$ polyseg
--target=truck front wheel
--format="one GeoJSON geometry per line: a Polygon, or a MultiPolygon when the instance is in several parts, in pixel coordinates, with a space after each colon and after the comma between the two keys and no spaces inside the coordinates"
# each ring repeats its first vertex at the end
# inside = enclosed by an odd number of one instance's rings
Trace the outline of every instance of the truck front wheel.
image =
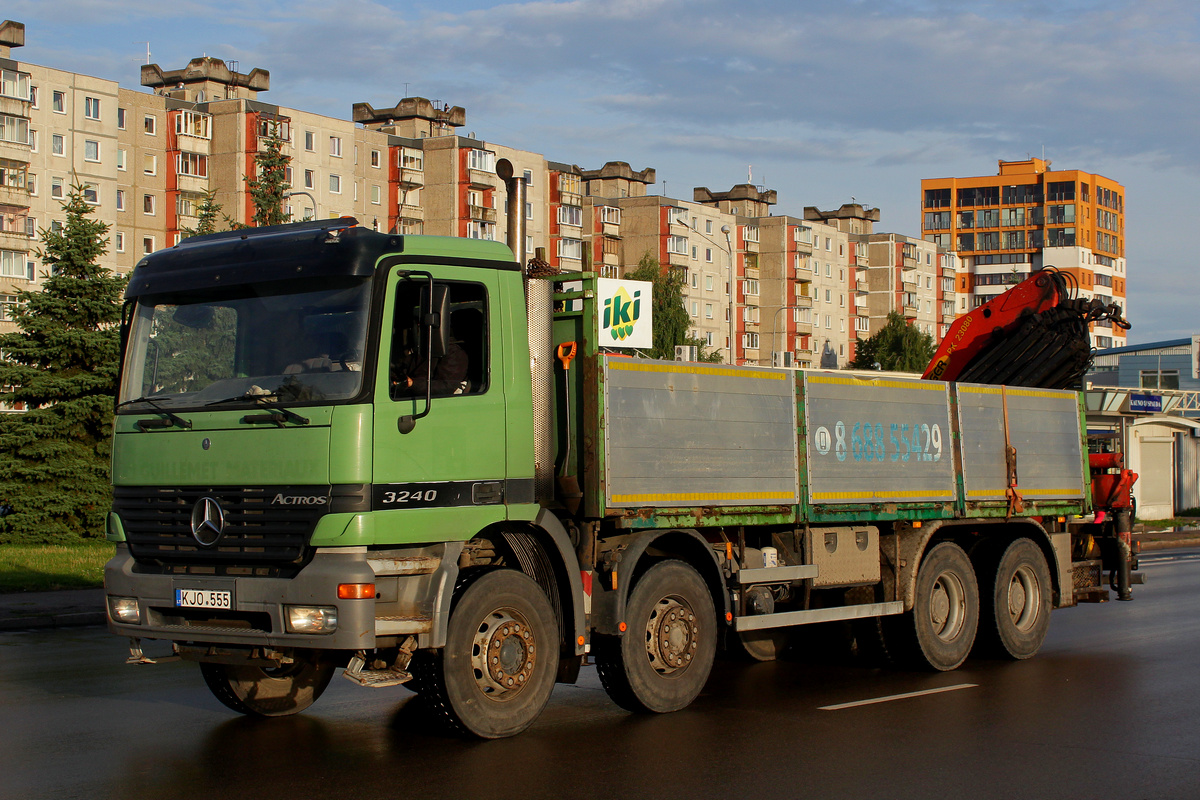
{"type": "Polygon", "coordinates": [[[513,569],[488,571],[466,586],[455,602],[448,625],[446,646],[442,650],[419,654],[413,665],[417,672],[421,698],[449,732],[491,739],[516,735],[531,725],[547,704],[553,689],[558,668],[559,650],[558,624],[546,594],[533,579],[513,569]]]}
{"type": "Polygon", "coordinates": [[[605,689],[614,702],[630,711],[663,713],[679,710],[690,704],[701,691],[711,671],[716,649],[717,629],[713,600],[704,581],[692,566],[677,560],[666,560],[650,568],[633,588],[626,607],[627,629],[623,637],[609,637],[597,642],[595,653],[598,672],[605,689]]]}
{"type": "Polygon", "coordinates": [[[959,667],[970,652],[977,633],[980,615],[979,591],[971,562],[962,548],[951,542],[944,542],[929,549],[918,568],[912,610],[902,616],[888,618],[887,640],[889,653],[894,650],[901,661],[917,667],[948,671],[959,667]]]}
{"type": "Polygon", "coordinates": [[[983,583],[983,622],[980,632],[981,643],[989,653],[1018,660],[1030,658],[1040,650],[1049,629],[1052,585],[1048,567],[1042,551],[1029,538],[1018,538],[1008,546],[996,564],[994,579],[983,583]]]}
{"type": "Polygon", "coordinates": [[[318,699],[327,686],[335,670],[333,662],[314,654],[303,656],[298,653],[295,662],[275,668],[211,663],[200,663],[201,672],[207,686],[218,700],[230,709],[246,715],[268,717],[292,715],[301,712],[318,699]]]}

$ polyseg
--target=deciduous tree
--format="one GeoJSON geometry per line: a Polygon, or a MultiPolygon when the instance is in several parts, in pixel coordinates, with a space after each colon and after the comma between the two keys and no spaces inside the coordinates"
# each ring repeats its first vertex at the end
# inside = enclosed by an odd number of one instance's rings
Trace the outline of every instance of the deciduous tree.
{"type": "Polygon", "coordinates": [[[875,369],[877,363],[882,370],[908,372],[923,372],[933,356],[935,349],[933,338],[907,322],[903,316],[894,311],[889,313],[886,325],[874,335],[858,345],[855,358],[850,367],[857,369],[875,369]]]}
{"type": "Polygon", "coordinates": [[[624,275],[627,280],[653,281],[653,347],[648,353],[651,358],[674,360],[676,345],[689,345],[698,347],[699,361],[718,362],[722,359],[718,353],[704,353],[705,345],[701,340],[687,336],[691,322],[684,303],[684,271],[680,269],[662,269],[658,260],[648,252],[640,260],[637,267],[624,275]]]}

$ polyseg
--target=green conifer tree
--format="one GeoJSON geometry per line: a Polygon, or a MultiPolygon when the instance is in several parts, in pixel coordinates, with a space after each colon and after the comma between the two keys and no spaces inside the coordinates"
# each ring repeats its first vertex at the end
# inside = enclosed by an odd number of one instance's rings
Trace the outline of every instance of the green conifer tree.
{"type": "Polygon", "coordinates": [[[670,360],[675,359],[675,345],[693,345],[698,347],[699,361],[716,362],[721,361],[719,353],[705,353],[705,346],[702,341],[688,336],[688,330],[691,324],[684,302],[683,292],[685,271],[681,269],[662,269],[659,261],[648,252],[641,257],[637,267],[624,275],[627,280],[653,281],[653,347],[647,354],[652,358],[670,360]]]}
{"type": "Polygon", "coordinates": [[[102,536],[111,499],[109,468],[112,410],[118,368],[121,297],[126,281],[97,263],[107,248],[107,224],[91,219],[92,208],[83,198],[84,187],[74,184],[63,207],[67,220],[61,229],[41,229],[38,256],[47,268],[40,291],[20,292],[13,314],[19,331],[0,336],[0,385],[7,387],[0,400],[24,412],[0,415],[0,502],[6,513],[0,519],[0,542],[52,542],[70,538],[102,536]]]}
{"type": "Polygon", "coordinates": [[[189,238],[195,236],[210,234],[219,231],[218,222],[223,219],[228,227],[229,221],[228,217],[224,217],[221,213],[223,206],[215,201],[216,190],[206,192],[204,198],[197,206],[197,225],[195,229],[185,228],[181,229],[182,238],[189,238]]]}
{"type": "Polygon", "coordinates": [[[284,141],[279,134],[279,124],[271,125],[268,136],[263,139],[264,146],[255,156],[256,177],[244,176],[255,209],[252,224],[258,227],[282,224],[290,221],[290,215],[285,213],[284,202],[284,194],[290,187],[286,177],[286,169],[292,158],[281,151],[284,141]]]}

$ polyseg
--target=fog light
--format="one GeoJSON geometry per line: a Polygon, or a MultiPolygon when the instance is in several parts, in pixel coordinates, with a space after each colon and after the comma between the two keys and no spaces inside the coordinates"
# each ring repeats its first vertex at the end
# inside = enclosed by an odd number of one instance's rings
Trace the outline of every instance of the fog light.
{"type": "Polygon", "coordinates": [[[287,620],[287,630],[292,633],[313,634],[332,633],[337,627],[337,608],[324,606],[286,606],[287,620]]]}
{"type": "Polygon", "coordinates": [[[109,596],[108,600],[110,615],[115,622],[126,624],[140,624],[140,612],[137,599],[130,597],[119,597],[109,596]]]}

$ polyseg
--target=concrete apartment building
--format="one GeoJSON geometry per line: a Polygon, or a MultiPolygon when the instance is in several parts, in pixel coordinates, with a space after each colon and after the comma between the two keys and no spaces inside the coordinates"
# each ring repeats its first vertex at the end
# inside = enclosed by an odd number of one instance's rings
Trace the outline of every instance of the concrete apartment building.
{"type": "MultiPolygon", "coordinates": [[[[1081,296],[1127,307],[1124,225],[1124,186],[1104,176],[1077,170],[1051,170],[1051,162],[1037,157],[1021,161],[1000,161],[997,175],[922,180],[922,237],[958,257],[956,314],[960,315],[996,296],[1035,271],[1054,265],[1075,277],[1081,296]]],[[[1101,348],[1125,346],[1125,332],[1104,322],[1093,325],[1092,344],[1101,348]]]]}

